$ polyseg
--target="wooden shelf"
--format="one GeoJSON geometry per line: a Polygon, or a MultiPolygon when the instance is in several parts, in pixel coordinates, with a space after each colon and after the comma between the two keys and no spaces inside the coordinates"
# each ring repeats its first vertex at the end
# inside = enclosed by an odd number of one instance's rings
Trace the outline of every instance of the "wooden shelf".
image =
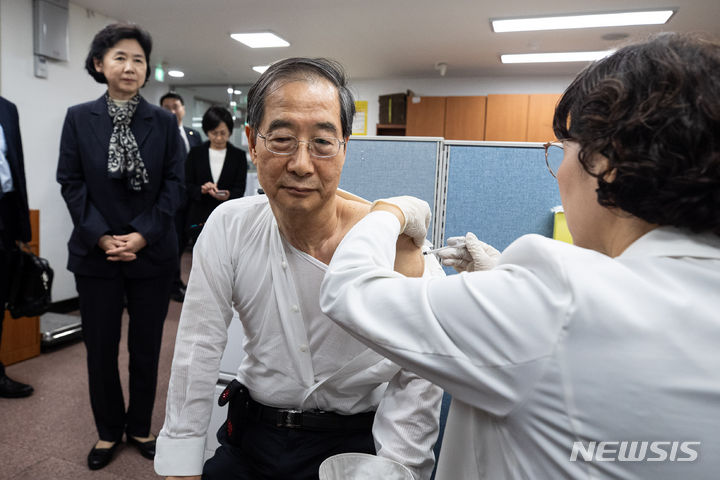
{"type": "Polygon", "coordinates": [[[376,124],[377,132],[377,136],[405,136],[406,126],[405,124],[376,124]]]}

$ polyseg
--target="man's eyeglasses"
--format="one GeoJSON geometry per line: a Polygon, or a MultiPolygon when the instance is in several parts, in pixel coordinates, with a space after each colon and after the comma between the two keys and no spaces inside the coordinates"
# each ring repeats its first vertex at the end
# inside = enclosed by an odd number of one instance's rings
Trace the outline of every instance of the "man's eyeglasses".
{"type": "Polygon", "coordinates": [[[562,142],[554,141],[556,142],[551,141],[544,144],[545,158],[546,165],[551,175],[555,178],[557,178],[557,171],[564,157],[564,148],[562,142]]]}
{"type": "Polygon", "coordinates": [[[258,132],[258,136],[263,139],[267,150],[277,155],[291,155],[296,152],[300,143],[307,143],[308,150],[311,155],[318,158],[327,158],[336,156],[339,152],[342,145],[346,143],[334,137],[315,137],[307,141],[298,140],[295,136],[283,134],[270,134],[265,136],[258,132]]]}

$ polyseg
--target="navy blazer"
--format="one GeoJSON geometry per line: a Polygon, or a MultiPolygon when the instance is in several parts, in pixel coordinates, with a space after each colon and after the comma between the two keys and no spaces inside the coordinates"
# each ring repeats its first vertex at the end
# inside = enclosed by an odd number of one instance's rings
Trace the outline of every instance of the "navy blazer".
{"type": "Polygon", "coordinates": [[[104,277],[124,276],[140,278],[166,274],[175,270],[177,262],[177,242],[173,219],[182,198],[184,186],[184,173],[182,169],[184,146],[177,127],[177,121],[174,115],[141,99],[130,125],[148,173],[149,183],[139,192],[129,190],[124,179],[111,179],[107,173],[108,151],[113,126],[104,97],[68,108],[62,133],[57,178],[74,224],[74,228],[68,243],[69,252],[68,269],[76,274],[104,277]],[[129,262],[109,262],[97,242],[104,234],[126,234],[136,231],[143,235],[148,244],[137,253],[136,260],[129,262]]]}
{"type": "MultiPolygon", "coordinates": [[[[31,239],[31,230],[29,216],[23,153],[19,124],[18,112],[16,106],[11,102],[0,96],[0,125],[2,125],[7,147],[6,158],[10,167],[13,181],[13,186],[19,206],[17,221],[17,231],[10,232],[14,239],[29,243],[31,239]]],[[[2,218],[0,218],[0,228],[5,228],[2,224],[2,218]]]]}
{"type": "MultiPolygon", "coordinates": [[[[201,194],[201,187],[204,183],[213,181],[210,168],[209,155],[210,142],[208,141],[200,146],[191,149],[185,164],[186,188],[190,203],[187,220],[188,228],[205,222],[211,213],[221,202],[206,194],[201,194]]],[[[216,183],[219,190],[230,190],[229,199],[239,198],[244,195],[247,175],[247,161],[245,152],[228,142],[223,166],[219,177],[216,183]]]]}

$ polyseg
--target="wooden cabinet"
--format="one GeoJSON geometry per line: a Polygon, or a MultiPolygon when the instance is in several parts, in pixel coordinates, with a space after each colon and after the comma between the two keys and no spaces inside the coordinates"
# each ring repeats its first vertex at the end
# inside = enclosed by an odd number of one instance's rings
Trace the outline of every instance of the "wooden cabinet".
{"type": "Polygon", "coordinates": [[[406,124],[376,124],[376,135],[381,136],[404,136],[406,133],[406,124]]]}
{"type": "MultiPolygon", "coordinates": [[[[516,141],[543,142],[554,139],[552,124],[554,109],[561,94],[493,94],[486,96],[410,97],[407,103],[407,122],[404,133],[409,136],[421,136],[442,137],[447,140],[498,141],[516,141]]],[[[395,130],[393,125],[378,125],[378,135],[387,134],[402,135],[401,130],[395,130]]]]}
{"type": "Polygon", "coordinates": [[[408,99],[407,106],[406,136],[420,136],[443,137],[445,128],[445,119],[446,97],[421,97],[415,96],[408,99]]]}
{"type": "Polygon", "coordinates": [[[552,131],[552,120],[555,106],[561,94],[507,94],[505,95],[488,95],[485,136],[485,140],[496,141],[524,141],[541,142],[551,140],[555,137],[552,131]]]}
{"type": "Polygon", "coordinates": [[[450,97],[412,97],[408,102],[406,135],[411,136],[423,136],[442,137],[449,140],[483,140],[485,132],[486,96],[452,96],[450,97]]]}
{"type": "Polygon", "coordinates": [[[555,108],[562,94],[533,94],[529,96],[527,134],[526,141],[531,142],[546,142],[556,139],[552,128],[552,124],[555,108]]]}
{"type": "MultiPolygon", "coordinates": [[[[3,323],[2,341],[0,345],[0,360],[3,364],[8,365],[36,356],[40,354],[40,343],[41,339],[40,332],[39,317],[22,317],[14,320],[6,311],[3,323]]],[[[39,256],[39,210],[30,210],[30,218],[32,233],[32,238],[29,244],[32,251],[39,256]]]]}
{"type": "Polygon", "coordinates": [[[525,141],[527,133],[529,95],[504,94],[498,95],[488,95],[485,134],[485,140],[492,141],[525,141]]]}
{"type": "Polygon", "coordinates": [[[488,97],[482,96],[454,96],[446,98],[444,138],[448,140],[473,140],[480,141],[485,139],[486,102],[488,97]]]}

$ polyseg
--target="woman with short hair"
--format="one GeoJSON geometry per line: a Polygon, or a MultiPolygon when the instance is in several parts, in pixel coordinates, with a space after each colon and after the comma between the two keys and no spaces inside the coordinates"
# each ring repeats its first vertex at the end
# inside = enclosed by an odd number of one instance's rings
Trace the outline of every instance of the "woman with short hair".
{"type": "Polygon", "coordinates": [[[202,129],[208,137],[208,141],[190,150],[185,166],[187,194],[190,202],[187,219],[190,238],[195,241],[208,217],[217,206],[226,200],[243,197],[245,191],[247,172],[247,162],[245,152],[232,145],[229,140],[233,130],[233,118],[228,110],[219,106],[212,106],[204,113],[202,121],[202,129]]]}
{"type": "Polygon", "coordinates": [[[144,457],[154,458],[155,442],[151,427],[163,326],[168,307],[171,280],[176,266],[177,244],[173,216],[180,203],[183,185],[182,158],[184,153],[175,118],[172,114],[147,102],[138,92],[150,76],[148,67],[152,44],[150,34],[135,25],[111,24],[94,36],[86,61],[86,70],[99,83],[107,84],[107,91],[99,99],[68,108],[62,133],[57,178],[74,224],[69,243],[68,269],[74,273],[79,297],[84,342],[86,346],[90,399],[99,439],[88,455],[88,467],[93,470],[102,468],[110,462],[125,432],[128,442],[136,446],[144,457]],[[129,315],[128,336],[129,366],[129,403],[126,409],[118,368],[118,356],[122,317],[125,304],[129,315]]]}

